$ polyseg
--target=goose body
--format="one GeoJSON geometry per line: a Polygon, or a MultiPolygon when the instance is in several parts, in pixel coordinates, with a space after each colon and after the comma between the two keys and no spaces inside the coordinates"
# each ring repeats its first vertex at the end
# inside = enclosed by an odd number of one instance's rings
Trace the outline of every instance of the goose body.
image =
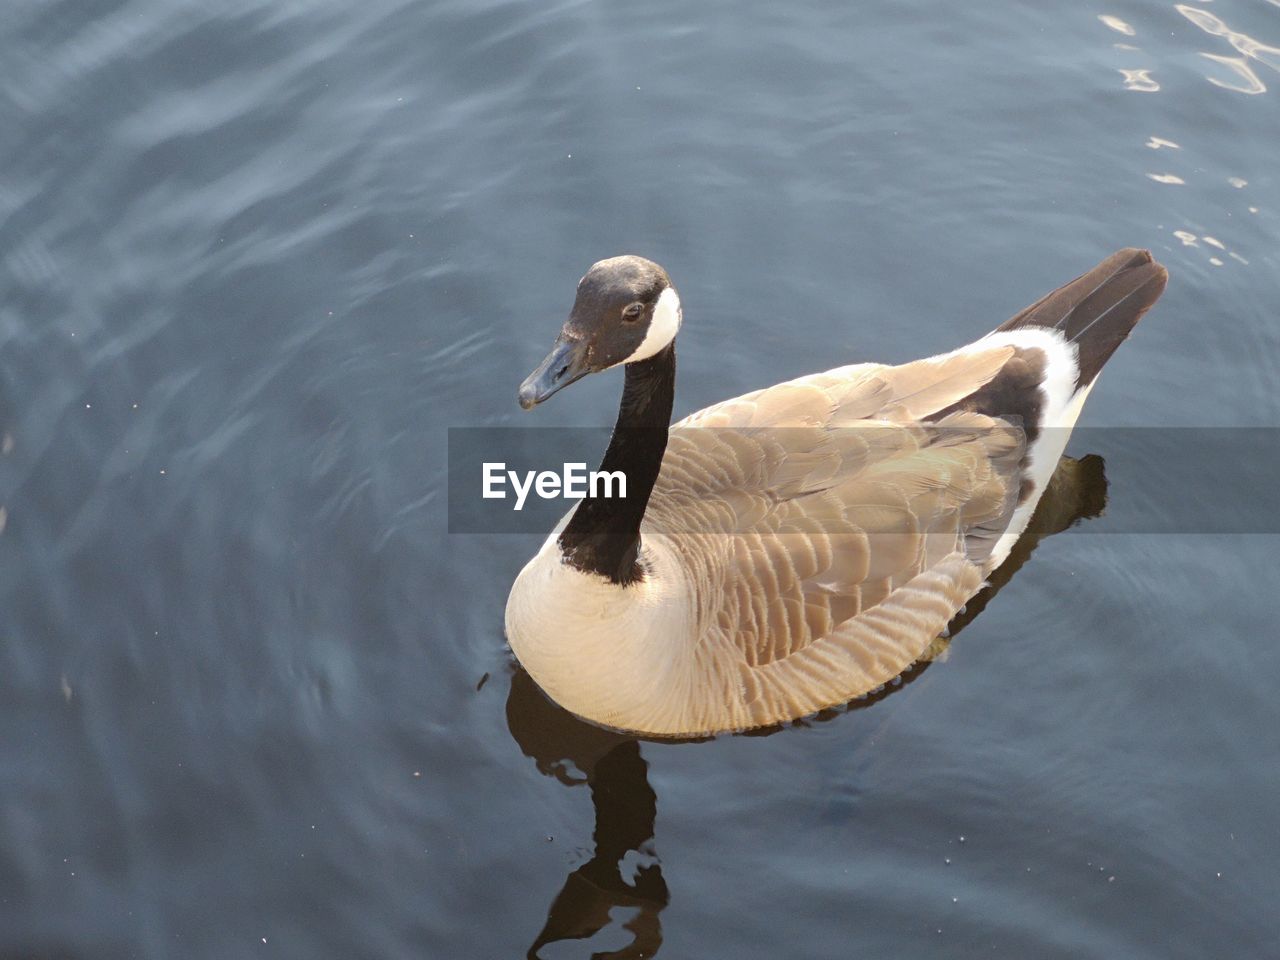
{"type": "Polygon", "coordinates": [[[966,347],[898,366],[867,363],[841,367],[758,390],[698,411],[668,429],[674,386],[674,341],[682,319],[678,296],[662,268],[639,257],[621,257],[596,263],[580,283],[574,309],[549,358],[520,388],[521,405],[531,406],[587,373],[624,365],[627,379],[615,430],[601,468],[627,473],[627,500],[584,498],[565,518],[518,575],[507,602],[506,630],[511,649],[545,693],[571,712],[607,727],[654,736],[698,736],[781,723],[854,699],[893,679],[914,663],[1004,558],[1032,516],[1101,367],[1163,290],[1168,275],[1145,250],[1122,250],[966,347]]]}

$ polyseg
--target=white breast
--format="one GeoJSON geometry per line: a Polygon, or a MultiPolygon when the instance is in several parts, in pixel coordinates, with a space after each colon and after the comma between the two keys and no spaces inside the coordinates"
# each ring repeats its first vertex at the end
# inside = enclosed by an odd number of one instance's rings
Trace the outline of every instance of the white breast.
{"type": "Polygon", "coordinates": [[[557,530],[522,570],[513,585],[506,609],[506,631],[511,648],[533,679],[556,701],[570,711],[619,729],[660,731],[664,726],[681,724],[692,698],[689,690],[702,680],[697,645],[689,639],[697,635],[696,618],[684,571],[660,536],[646,536],[644,548],[645,579],[626,586],[615,585],[605,578],[580,571],[563,560],[557,541],[557,530]]]}

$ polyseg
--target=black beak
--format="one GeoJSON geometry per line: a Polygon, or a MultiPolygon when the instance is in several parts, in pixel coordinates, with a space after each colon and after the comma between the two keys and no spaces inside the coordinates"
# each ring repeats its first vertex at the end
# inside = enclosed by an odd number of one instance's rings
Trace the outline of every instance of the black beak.
{"type": "Polygon", "coordinates": [[[592,372],[587,362],[588,347],[585,341],[567,339],[563,333],[557,339],[551,351],[538,367],[523,382],[518,389],[518,399],[521,407],[527,410],[544,401],[563,388],[592,372]]]}

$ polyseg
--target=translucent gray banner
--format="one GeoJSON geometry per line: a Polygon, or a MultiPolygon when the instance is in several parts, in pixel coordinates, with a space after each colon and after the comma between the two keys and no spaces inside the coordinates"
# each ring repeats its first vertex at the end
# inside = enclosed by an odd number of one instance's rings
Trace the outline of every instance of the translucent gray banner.
{"type": "MultiPolygon", "coordinates": [[[[1071,433],[1065,458],[1033,522],[1061,530],[1065,513],[1091,520],[1077,528],[1100,533],[1280,533],[1280,428],[1080,428],[1071,433]]],[[[801,427],[758,429],[701,428],[672,430],[667,456],[689,467],[691,478],[674,485],[678,495],[707,498],[742,492],[764,496],[774,480],[786,485],[783,497],[819,496],[859,476],[867,465],[908,457],[913,468],[904,474],[885,473],[884,484],[903,484],[905,475],[926,477],[922,484],[969,481],[957,472],[966,455],[1008,446],[1009,436],[933,427],[871,427],[860,425],[832,430],[801,427]]],[[[578,500],[572,494],[587,494],[612,432],[606,428],[475,427],[448,430],[448,531],[455,534],[546,534],[578,500]]],[[[706,511],[668,510],[645,518],[664,534],[723,532],[721,521],[708,521],[706,511]]],[[[636,493],[616,477],[596,477],[594,495],[615,498],[636,493]]],[[[1024,447],[1003,455],[1021,457],[1024,447]]]]}

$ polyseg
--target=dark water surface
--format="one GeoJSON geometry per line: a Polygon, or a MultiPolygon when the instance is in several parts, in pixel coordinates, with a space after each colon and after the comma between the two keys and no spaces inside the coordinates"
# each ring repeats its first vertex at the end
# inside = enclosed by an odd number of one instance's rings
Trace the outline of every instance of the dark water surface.
{"type": "MultiPolygon", "coordinates": [[[[539,538],[446,534],[446,428],[608,423],[620,378],[594,377],[529,416],[515,408],[514,387],[546,350],[587,264],[628,250],[668,266],[685,302],[677,414],[757,386],[855,359],[900,361],[958,346],[1122,245],[1149,245],[1172,272],[1168,294],[1106,371],[1082,422],[1097,427],[1280,425],[1280,6],[1273,0],[1081,4],[540,2],[9,0],[0,29],[0,958],[478,957],[634,957],[1273,957],[1280,954],[1278,542],[1276,536],[1117,532],[1109,514],[1048,540],[935,664],[858,709],[774,734],[676,745],[619,741],[558,713],[513,668],[501,632],[507,587],[539,538]]],[[[1165,461],[1097,430],[1070,450],[1104,458],[1116,512],[1161,485],[1165,461]]],[[[1188,495],[1211,514],[1240,508],[1209,482],[1188,495]]]]}

